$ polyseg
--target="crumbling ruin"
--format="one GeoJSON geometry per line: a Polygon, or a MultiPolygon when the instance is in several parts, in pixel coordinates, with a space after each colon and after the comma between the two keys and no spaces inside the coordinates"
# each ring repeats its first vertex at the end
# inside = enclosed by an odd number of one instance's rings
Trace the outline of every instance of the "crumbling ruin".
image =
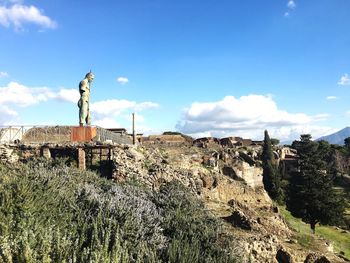
{"type": "MultiPolygon", "coordinates": [[[[30,143],[4,144],[0,146],[0,157],[1,161],[11,162],[24,161],[40,157],[49,159],[66,158],[68,164],[77,166],[81,169],[91,169],[110,179],[120,181],[137,179],[138,181],[156,191],[165,182],[175,180],[179,181],[205,202],[208,209],[214,214],[224,220],[224,227],[230,231],[234,229],[237,240],[250,262],[275,262],[274,258],[291,258],[298,262],[302,262],[309,252],[294,249],[295,244],[290,243],[293,237],[290,230],[279,213],[279,209],[272,203],[262,186],[262,171],[260,159],[261,146],[222,146],[215,143],[215,147],[199,147],[186,144],[160,143],[154,143],[138,145],[95,141],[90,142],[46,143],[30,143]]],[[[281,157],[290,158],[292,151],[283,148],[275,152],[281,157]]]]}

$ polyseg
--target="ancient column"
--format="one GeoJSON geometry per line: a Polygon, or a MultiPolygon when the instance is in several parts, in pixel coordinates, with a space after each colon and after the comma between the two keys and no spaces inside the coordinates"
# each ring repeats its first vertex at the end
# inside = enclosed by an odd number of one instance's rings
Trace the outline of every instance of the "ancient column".
{"type": "Polygon", "coordinates": [[[136,139],[135,124],[135,113],[132,113],[132,137],[133,145],[137,144],[136,143],[136,139]]]}
{"type": "Polygon", "coordinates": [[[78,148],[78,168],[82,170],[85,170],[86,168],[86,162],[85,153],[84,149],[80,148],[78,148]]]}

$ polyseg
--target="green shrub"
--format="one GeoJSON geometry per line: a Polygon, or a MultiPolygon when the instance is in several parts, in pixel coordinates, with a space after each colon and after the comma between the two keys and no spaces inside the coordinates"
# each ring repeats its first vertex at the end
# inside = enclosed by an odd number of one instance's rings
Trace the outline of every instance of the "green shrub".
{"type": "Polygon", "coordinates": [[[170,183],[163,185],[159,193],[151,191],[140,184],[118,184],[99,177],[93,172],[79,170],[66,166],[64,161],[47,162],[41,159],[26,164],[6,165],[0,164],[0,262],[151,262],[235,262],[235,257],[219,246],[220,223],[206,212],[203,206],[196,198],[189,194],[187,189],[178,183],[170,183]]]}
{"type": "Polygon", "coordinates": [[[199,202],[194,196],[188,194],[188,189],[175,180],[162,186],[156,197],[155,201],[157,205],[163,212],[164,219],[163,224],[165,236],[170,237],[170,245],[167,249],[165,256],[166,262],[234,262],[235,258],[219,246],[219,234],[221,229],[221,225],[218,220],[209,214],[205,209],[203,204],[199,202]]]}

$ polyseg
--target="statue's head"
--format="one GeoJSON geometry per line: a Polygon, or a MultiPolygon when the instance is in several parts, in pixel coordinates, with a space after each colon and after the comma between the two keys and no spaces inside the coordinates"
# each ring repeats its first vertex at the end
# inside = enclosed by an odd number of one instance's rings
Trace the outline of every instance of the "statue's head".
{"type": "Polygon", "coordinates": [[[92,82],[94,78],[94,75],[91,71],[85,75],[85,78],[88,79],[89,82],[92,82]]]}

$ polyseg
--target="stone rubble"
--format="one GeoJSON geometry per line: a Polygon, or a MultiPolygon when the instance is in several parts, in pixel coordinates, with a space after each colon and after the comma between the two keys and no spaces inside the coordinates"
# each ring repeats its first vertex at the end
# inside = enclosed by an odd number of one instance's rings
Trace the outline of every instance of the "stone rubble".
{"type": "MultiPolygon", "coordinates": [[[[280,213],[278,208],[273,203],[263,188],[262,179],[262,170],[259,158],[261,147],[243,148],[239,149],[222,147],[218,148],[216,142],[214,148],[210,148],[210,142],[204,147],[199,147],[184,145],[152,144],[147,146],[114,144],[109,145],[111,151],[112,179],[118,181],[133,180],[134,178],[155,190],[157,190],[163,182],[177,180],[186,186],[204,202],[209,210],[216,216],[223,219],[223,227],[236,238],[243,249],[244,262],[262,263],[266,262],[291,263],[306,262],[304,263],[331,262],[324,256],[302,250],[296,250],[297,243],[293,241],[292,233],[280,213]]],[[[83,145],[42,145],[26,146],[20,145],[14,146],[0,145],[0,161],[9,162],[17,162],[20,158],[31,157],[45,147],[93,147],[95,143],[83,145]]]]}
{"type": "Polygon", "coordinates": [[[308,254],[304,262],[305,263],[331,263],[326,257],[317,253],[311,253],[309,254],[308,254]]]}
{"type": "Polygon", "coordinates": [[[18,161],[19,159],[19,157],[14,150],[14,149],[7,145],[0,145],[0,161],[10,163],[14,163],[18,161]]]}

